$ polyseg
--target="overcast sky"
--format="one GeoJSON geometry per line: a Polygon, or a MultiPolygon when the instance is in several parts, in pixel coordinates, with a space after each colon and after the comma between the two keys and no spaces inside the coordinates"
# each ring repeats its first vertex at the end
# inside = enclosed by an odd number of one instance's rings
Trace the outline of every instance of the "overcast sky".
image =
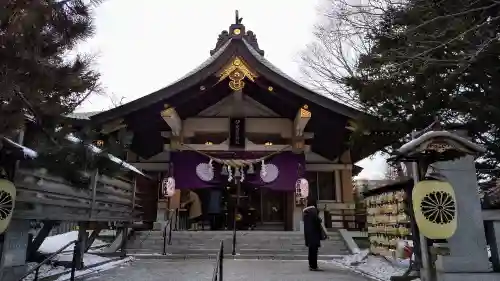
{"type": "MultiPolygon", "coordinates": [[[[180,1],[162,0],[107,0],[97,9],[96,16],[97,31],[95,37],[79,47],[80,51],[97,55],[96,67],[102,74],[102,82],[107,96],[93,96],[78,111],[94,111],[112,108],[110,96],[117,100],[124,98],[124,102],[133,100],[153,92],[168,85],[196,67],[209,57],[209,51],[214,48],[219,33],[230,26],[234,21],[237,8],[247,30],[252,30],[256,35],[261,49],[265,50],[267,59],[291,76],[300,80],[300,74],[298,64],[298,55],[313,38],[313,26],[318,20],[318,8],[322,0],[302,0],[298,1],[270,0],[237,1],[225,0],[184,0],[180,1]]],[[[359,164],[366,167],[361,176],[365,178],[378,178],[383,177],[385,164],[384,158],[378,158],[363,161],[359,164]]]]}

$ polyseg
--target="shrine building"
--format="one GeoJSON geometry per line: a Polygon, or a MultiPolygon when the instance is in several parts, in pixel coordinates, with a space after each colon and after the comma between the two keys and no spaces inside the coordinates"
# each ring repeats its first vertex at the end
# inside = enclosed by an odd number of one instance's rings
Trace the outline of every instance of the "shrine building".
{"type": "Polygon", "coordinates": [[[264,50],[259,46],[256,35],[241,23],[241,19],[237,18],[236,22],[221,33],[208,59],[198,67],[175,82],[155,92],[115,108],[83,117],[82,122],[101,129],[101,134],[123,136],[130,142],[127,161],[155,180],[154,184],[138,182],[138,187],[149,192],[151,203],[147,205],[150,221],[164,221],[166,210],[173,207],[161,191],[162,180],[169,176],[175,179],[176,194],[186,189],[198,193],[204,215],[208,212],[211,191],[217,190],[222,193],[221,210],[228,216],[235,204],[235,197],[239,197],[238,207],[244,210],[252,210],[251,215],[256,229],[289,230],[299,230],[303,205],[296,201],[296,181],[301,178],[307,179],[309,184],[309,195],[318,199],[327,227],[343,227],[339,221],[333,221],[325,208],[353,203],[352,175],[360,169],[353,164],[366,155],[356,155],[353,149],[349,149],[349,139],[356,121],[363,113],[332,99],[310,90],[281,71],[266,59],[264,50]]]}

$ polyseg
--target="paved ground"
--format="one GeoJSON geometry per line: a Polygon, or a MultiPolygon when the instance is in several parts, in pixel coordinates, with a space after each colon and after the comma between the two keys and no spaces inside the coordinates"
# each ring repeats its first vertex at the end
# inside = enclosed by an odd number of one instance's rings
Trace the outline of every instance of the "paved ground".
{"type": "MultiPolygon", "coordinates": [[[[307,265],[307,261],[284,261],[262,260],[230,260],[226,259],[224,263],[224,281],[310,281],[367,281],[367,279],[345,270],[337,268],[330,264],[322,263],[319,265],[326,271],[320,272],[309,272],[307,265]]],[[[132,263],[101,273],[97,276],[87,278],[86,281],[195,281],[212,280],[212,276],[215,260],[181,260],[177,261],[155,260],[137,260],[132,263]]]]}

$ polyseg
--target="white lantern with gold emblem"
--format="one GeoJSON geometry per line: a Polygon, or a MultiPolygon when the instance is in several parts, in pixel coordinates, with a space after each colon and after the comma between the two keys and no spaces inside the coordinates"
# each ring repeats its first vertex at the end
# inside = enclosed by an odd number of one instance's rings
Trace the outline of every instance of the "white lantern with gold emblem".
{"type": "Polygon", "coordinates": [[[4,233],[7,229],[11,221],[15,205],[16,193],[16,189],[13,183],[9,181],[4,179],[0,179],[0,234],[4,233]]]}
{"type": "Polygon", "coordinates": [[[457,211],[456,198],[454,190],[450,183],[444,181],[434,180],[425,180],[417,183],[412,192],[412,196],[413,208],[417,225],[421,234],[430,239],[447,239],[454,235],[457,228],[457,211]]]}

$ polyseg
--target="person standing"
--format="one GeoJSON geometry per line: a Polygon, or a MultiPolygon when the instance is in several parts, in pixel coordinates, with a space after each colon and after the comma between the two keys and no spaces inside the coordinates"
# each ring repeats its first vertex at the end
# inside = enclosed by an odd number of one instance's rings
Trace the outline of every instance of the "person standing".
{"type": "Polygon", "coordinates": [[[303,210],[304,232],[305,244],[308,248],[308,255],[309,269],[312,271],[321,271],[318,267],[318,251],[321,245],[321,241],[325,238],[323,234],[322,222],[317,209],[317,204],[315,199],[311,197],[308,197],[307,202],[307,207],[303,210]]]}
{"type": "Polygon", "coordinates": [[[198,195],[194,192],[190,190],[189,190],[185,201],[181,203],[181,208],[188,208],[189,212],[188,218],[189,218],[190,229],[188,230],[198,230],[197,224],[201,222],[203,230],[204,228],[202,217],[202,210],[201,201],[198,195]]]}

